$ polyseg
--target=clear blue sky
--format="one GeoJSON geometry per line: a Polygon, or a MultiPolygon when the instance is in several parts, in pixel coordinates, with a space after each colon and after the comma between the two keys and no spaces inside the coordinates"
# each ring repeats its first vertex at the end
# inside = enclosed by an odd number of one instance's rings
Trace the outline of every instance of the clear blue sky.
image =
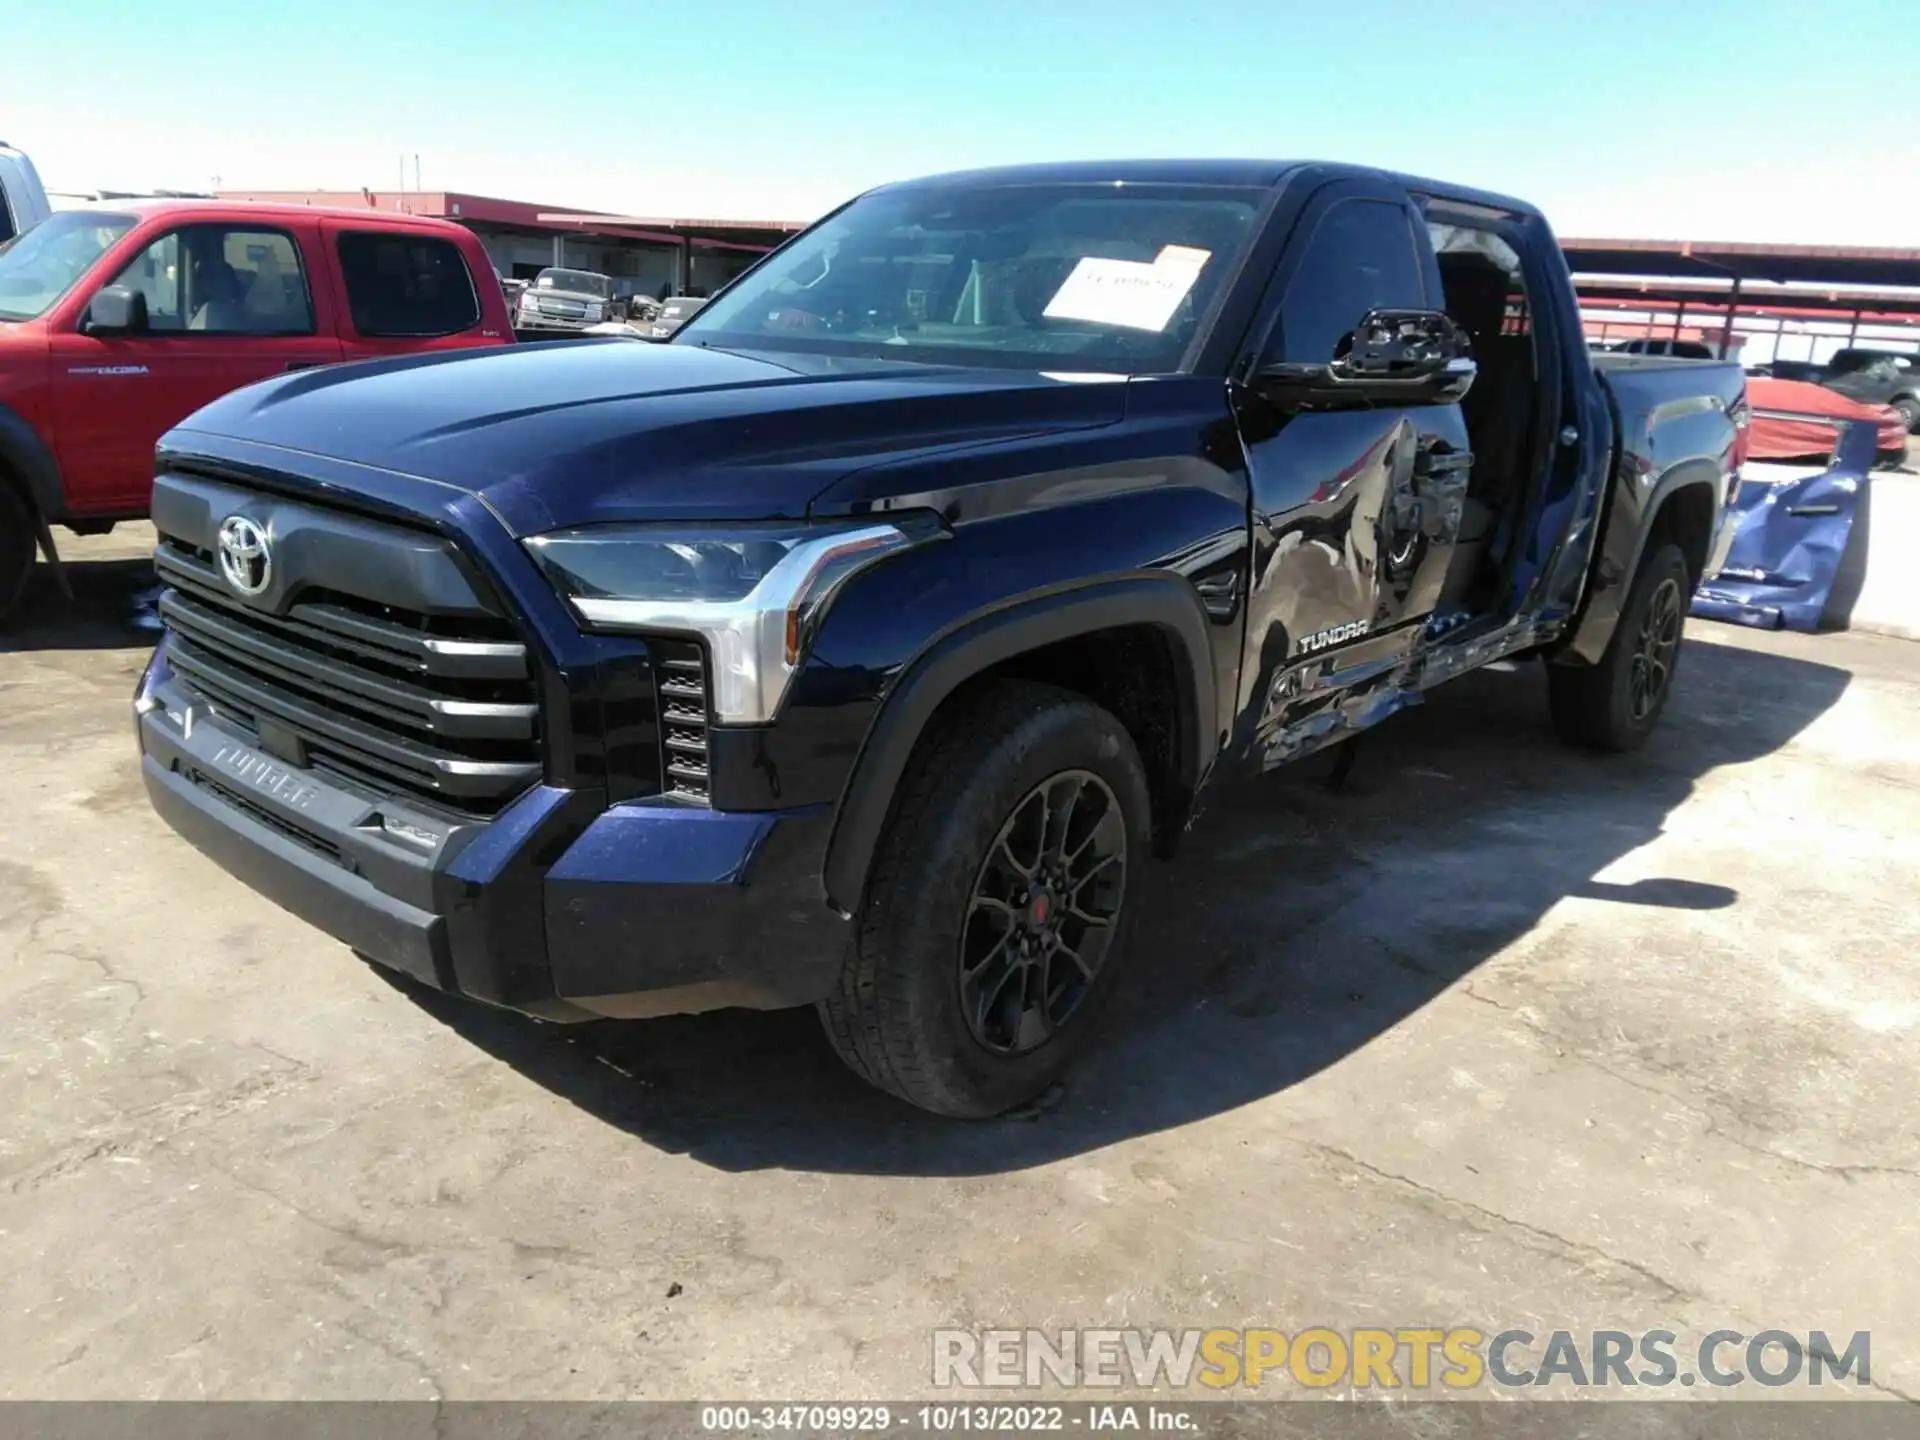
{"type": "Polygon", "coordinates": [[[1547,207],[1563,232],[1920,244],[1920,0],[1447,0],[1291,0],[1189,7],[1163,0],[702,0],[494,7],[457,0],[322,0],[296,8],[202,0],[190,7],[16,0],[4,24],[0,135],[34,154],[50,187],[332,188],[396,185],[401,155],[420,154],[424,184],[574,207],[805,218],[872,182],[975,164],[1094,156],[1237,154],[1355,159],[1516,192],[1547,207]]]}

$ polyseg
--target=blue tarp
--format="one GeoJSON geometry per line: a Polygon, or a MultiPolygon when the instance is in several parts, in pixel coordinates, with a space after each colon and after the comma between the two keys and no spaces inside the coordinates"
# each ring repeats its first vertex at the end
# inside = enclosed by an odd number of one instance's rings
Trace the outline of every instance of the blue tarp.
{"type": "Polygon", "coordinates": [[[1842,425],[1831,465],[1818,473],[1778,483],[1765,483],[1757,477],[1744,480],[1733,506],[1734,540],[1720,573],[1699,588],[1690,607],[1693,615],[1757,627],[1803,630],[1844,627],[1864,576],[1872,465],[1876,460],[1874,426],[1854,422],[1842,425]]]}

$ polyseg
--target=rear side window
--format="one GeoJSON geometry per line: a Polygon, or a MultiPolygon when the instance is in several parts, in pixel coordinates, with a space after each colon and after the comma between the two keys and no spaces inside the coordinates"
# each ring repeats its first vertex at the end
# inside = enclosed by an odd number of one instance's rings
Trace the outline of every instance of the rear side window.
{"type": "Polygon", "coordinates": [[[457,334],[479,323],[479,299],[460,249],[450,241],[429,236],[385,232],[350,232],[339,235],[338,250],[354,327],[360,335],[371,338],[426,338],[457,334]]]}
{"type": "Polygon", "coordinates": [[[1379,308],[1422,308],[1426,305],[1422,275],[1406,210],[1388,201],[1353,199],[1337,202],[1321,216],[1304,249],[1281,306],[1280,360],[1324,365],[1334,357],[1337,348],[1368,311],[1379,308]]]}

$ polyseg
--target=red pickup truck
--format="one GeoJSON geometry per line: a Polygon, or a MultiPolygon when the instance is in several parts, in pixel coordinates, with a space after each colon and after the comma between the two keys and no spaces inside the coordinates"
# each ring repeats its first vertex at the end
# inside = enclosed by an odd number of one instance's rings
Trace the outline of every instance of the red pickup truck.
{"type": "Polygon", "coordinates": [[[497,276],[476,236],[449,222],[361,210],[235,202],[166,200],[58,212],[0,248],[0,617],[16,603],[31,570],[36,540],[54,558],[51,524],[88,534],[148,513],[155,441],[179,420],[228,391],[287,370],[416,352],[511,343],[511,325],[497,276]]]}

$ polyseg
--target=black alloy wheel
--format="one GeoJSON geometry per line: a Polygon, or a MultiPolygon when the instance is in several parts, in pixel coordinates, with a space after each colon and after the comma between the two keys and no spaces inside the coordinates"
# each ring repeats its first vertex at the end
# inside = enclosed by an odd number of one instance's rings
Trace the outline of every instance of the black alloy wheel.
{"type": "Polygon", "coordinates": [[[1638,628],[1635,647],[1629,667],[1629,706],[1631,719],[1637,724],[1643,723],[1658,709],[1671,677],[1682,628],[1683,600],[1678,582],[1669,576],[1662,579],[1653,591],[1638,628]]]}
{"type": "Polygon", "coordinates": [[[1651,547],[1638,568],[1604,654],[1592,665],[1550,660],[1547,668],[1550,707],[1555,728],[1569,742],[1616,753],[1636,749],[1650,737],[1672,693],[1693,582],[1692,572],[1679,546],[1668,541],[1651,547]]]}
{"type": "Polygon", "coordinates": [[[1113,713],[1081,694],[1029,679],[976,682],[941,708],[914,749],[877,847],[839,982],[818,1005],[826,1035],[843,1060],[867,1081],[930,1112],[959,1117],[996,1116],[1047,1093],[1091,1046],[1127,979],[1129,939],[1152,835],[1152,803],[1147,772],[1131,733],[1113,713]]]}
{"type": "Polygon", "coordinates": [[[1070,770],[1052,776],[1028,793],[1005,820],[975,879],[959,955],[960,1006],[971,1034],[985,1048],[999,1054],[1022,1054],[1043,1045],[1072,1020],[1102,967],[1126,893],[1127,833],[1118,801],[1105,781],[1088,770],[1070,770]]]}

